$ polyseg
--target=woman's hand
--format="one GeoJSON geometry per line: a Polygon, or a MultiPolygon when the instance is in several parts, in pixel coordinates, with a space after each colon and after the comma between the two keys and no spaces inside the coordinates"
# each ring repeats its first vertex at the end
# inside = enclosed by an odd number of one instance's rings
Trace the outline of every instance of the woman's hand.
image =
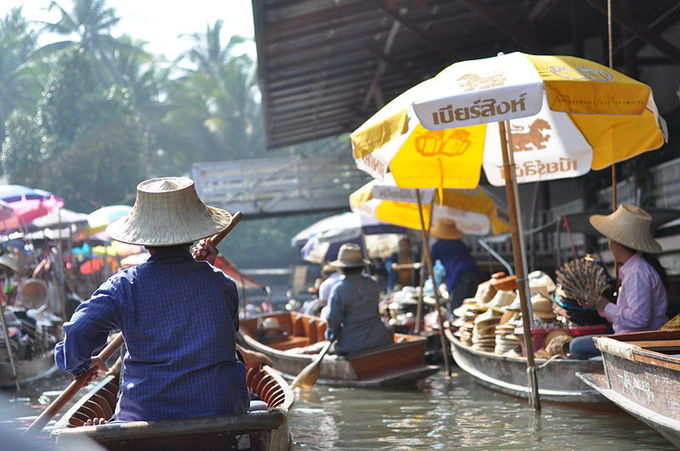
{"type": "Polygon", "coordinates": [[[259,369],[263,365],[267,365],[271,366],[272,362],[269,357],[259,352],[249,350],[239,347],[239,351],[244,360],[246,367],[250,368],[259,369]]]}
{"type": "Polygon", "coordinates": [[[201,239],[197,244],[192,250],[192,254],[193,258],[197,261],[206,261],[212,265],[214,264],[219,252],[216,246],[212,244],[211,240],[205,239],[201,239]]]}

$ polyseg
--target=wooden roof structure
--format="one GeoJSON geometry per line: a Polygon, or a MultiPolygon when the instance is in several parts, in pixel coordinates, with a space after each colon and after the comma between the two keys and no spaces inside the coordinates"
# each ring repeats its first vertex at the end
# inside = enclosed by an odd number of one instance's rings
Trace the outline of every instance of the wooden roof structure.
{"type": "MultiPolygon", "coordinates": [[[[570,54],[607,62],[607,0],[252,0],[260,82],[265,116],[268,147],[275,148],[350,132],[398,94],[456,61],[492,56],[500,52],[523,51],[542,54],[570,54]]],[[[680,2],[676,0],[658,0],[643,2],[632,0],[613,0],[615,66],[634,76],[635,68],[643,65],[680,64],[680,44],[671,42],[662,33],[680,22],[680,2]],[[644,46],[652,47],[652,55],[640,56],[644,46]]]]}

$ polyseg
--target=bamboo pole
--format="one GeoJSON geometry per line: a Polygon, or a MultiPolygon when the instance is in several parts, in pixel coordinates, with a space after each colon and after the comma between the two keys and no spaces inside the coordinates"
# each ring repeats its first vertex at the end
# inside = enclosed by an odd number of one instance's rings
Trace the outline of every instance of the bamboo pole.
{"type": "MultiPolygon", "coordinates": [[[[445,368],[446,372],[449,377],[451,376],[451,368],[449,360],[448,350],[447,348],[448,344],[445,337],[444,328],[441,312],[440,295],[434,276],[433,263],[431,257],[429,246],[429,227],[426,227],[423,214],[423,207],[420,192],[420,190],[416,190],[421,229],[424,244],[423,249],[423,260],[428,269],[433,287],[433,290],[435,298],[437,315],[440,331],[440,339],[445,368]]],[[[430,218],[433,216],[433,209],[431,209],[430,218]]]]}
{"type": "Polygon", "coordinates": [[[3,336],[6,344],[9,360],[16,386],[17,390],[20,390],[20,387],[18,379],[18,375],[15,362],[10,339],[6,322],[5,315],[4,302],[8,299],[4,292],[4,282],[2,285],[3,292],[0,298],[0,324],[3,330],[3,336]]]}
{"type": "Polygon", "coordinates": [[[529,290],[526,275],[526,256],[521,217],[519,213],[520,207],[515,171],[514,158],[509,148],[509,137],[507,121],[501,121],[499,125],[505,182],[506,197],[508,202],[508,212],[511,220],[513,256],[521,307],[525,347],[526,351],[528,384],[530,388],[529,399],[529,404],[537,411],[541,409],[533,350],[533,341],[531,331],[531,311],[528,296],[529,290]]]}

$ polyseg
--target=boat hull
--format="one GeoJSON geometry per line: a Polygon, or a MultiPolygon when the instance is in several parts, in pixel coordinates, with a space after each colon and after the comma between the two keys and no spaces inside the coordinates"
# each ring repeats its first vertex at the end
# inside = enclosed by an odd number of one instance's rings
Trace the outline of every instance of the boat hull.
{"type": "MultiPolygon", "coordinates": [[[[459,368],[471,376],[478,383],[494,390],[514,396],[528,399],[530,392],[528,386],[526,366],[526,360],[520,358],[504,356],[474,350],[464,345],[447,330],[447,336],[451,344],[452,355],[459,368]]],[[[576,373],[601,370],[603,362],[588,360],[552,360],[543,367],[540,366],[547,361],[537,360],[537,374],[540,399],[545,401],[571,403],[596,403],[605,402],[606,398],[577,378],[576,373]]]]}
{"type": "Polygon", "coordinates": [[[247,383],[250,391],[257,394],[267,405],[266,409],[253,411],[237,416],[223,416],[192,418],[178,420],[144,421],[113,423],[97,426],[83,426],[85,421],[92,418],[110,418],[114,411],[117,398],[119,380],[117,374],[108,375],[92,387],[62,418],[51,431],[52,437],[65,449],[74,446],[86,436],[108,450],[121,450],[140,449],[154,451],[190,450],[194,451],[251,449],[261,451],[281,451],[290,449],[291,441],[287,419],[287,413],[294,400],[294,394],[280,374],[270,368],[266,367],[259,370],[248,370],[247,383]]]}
{"type": "Polygon", "coordinates": [[[602,352],[604,363],[604,372],[593,372],[579,375],[583,380],[617,405],[659,432],[676,446],[680,447],[680,404],[676,395],[680,387],[680,357],[674,355],[680,348],[680,331],[660,331],[615,335],[596,339],[596,343],[602,352]],[[660,352],[661,349],[672,350],[672,354],[660,352]]]}
{"type": "Polygon", "coordinates": [[[11,366],[9,362],[4,362],[0,363],[0,388],[6,389],[16,387],[16,383],[23,384],[32,382],[49,376],[55,372],[57,368],[54,362],[53,352],[51,351],[40,355],[31,360],[15,360],[17,375],[16,380],[13,374],[11,366]]]}
{"type": "MultiPolygon", "coordinates": [[[[320,369],[320,377],[316,383],[323,385],[365,388],[412,384],[433,374],[439,370],[438,366],[425,364],[426,338],[407,335],[396,335],[397,342],[392,345],[349,356],[328,355],[323,359],[320,369]]],[[[292,379],[316,358],[316,354],[298,354],[262,343],[252,336],[253,331],[245,320],[242,324],[243,333],[240,337],[244,346],[267,355],[272,361],[272,366],[283,374],[287,379],[292,379]]],[[[267,315],[262,318],[275,317],[283,324],[292,324],[297,321],[305,323],[299,327],[299,335],[295,335],[293,326],[288,330],[296,340],[300,340],[304,345],[308,345],[309,341],[302,341],[304,331],[310,331],[309,323],[325,326],[319,319],[300,314],[283,314],[267,315]]],[[[322,333],[314,333],[314,337],[321,337],[322,333]]]]}

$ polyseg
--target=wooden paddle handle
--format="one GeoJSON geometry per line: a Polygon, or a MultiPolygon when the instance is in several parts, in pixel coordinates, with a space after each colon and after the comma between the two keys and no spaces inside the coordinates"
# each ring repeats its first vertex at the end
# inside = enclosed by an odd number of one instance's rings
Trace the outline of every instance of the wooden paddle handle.
{"type": "MultiPolygon", "coordinates": [[[[86,385],[90,370],[74,379],[63,392],[36,418],[26,430],[27,433],[36,433],[42,430],[45,425],[62,409],[64,405],[68,403],[79,390],[86,385]]],[[[118,333],[105,347],[96,357],[105,362],[120,348],[124,341],[122,333],[118,333]]]]}
{"type": "Polygon", "coordinates": [[[241,211],[235,213],[232,217],[231,223],[222,231],[216,234],[209,238],[212,245],[217,246],[231,231],[240,221],[242,217],[241,211]]]}

